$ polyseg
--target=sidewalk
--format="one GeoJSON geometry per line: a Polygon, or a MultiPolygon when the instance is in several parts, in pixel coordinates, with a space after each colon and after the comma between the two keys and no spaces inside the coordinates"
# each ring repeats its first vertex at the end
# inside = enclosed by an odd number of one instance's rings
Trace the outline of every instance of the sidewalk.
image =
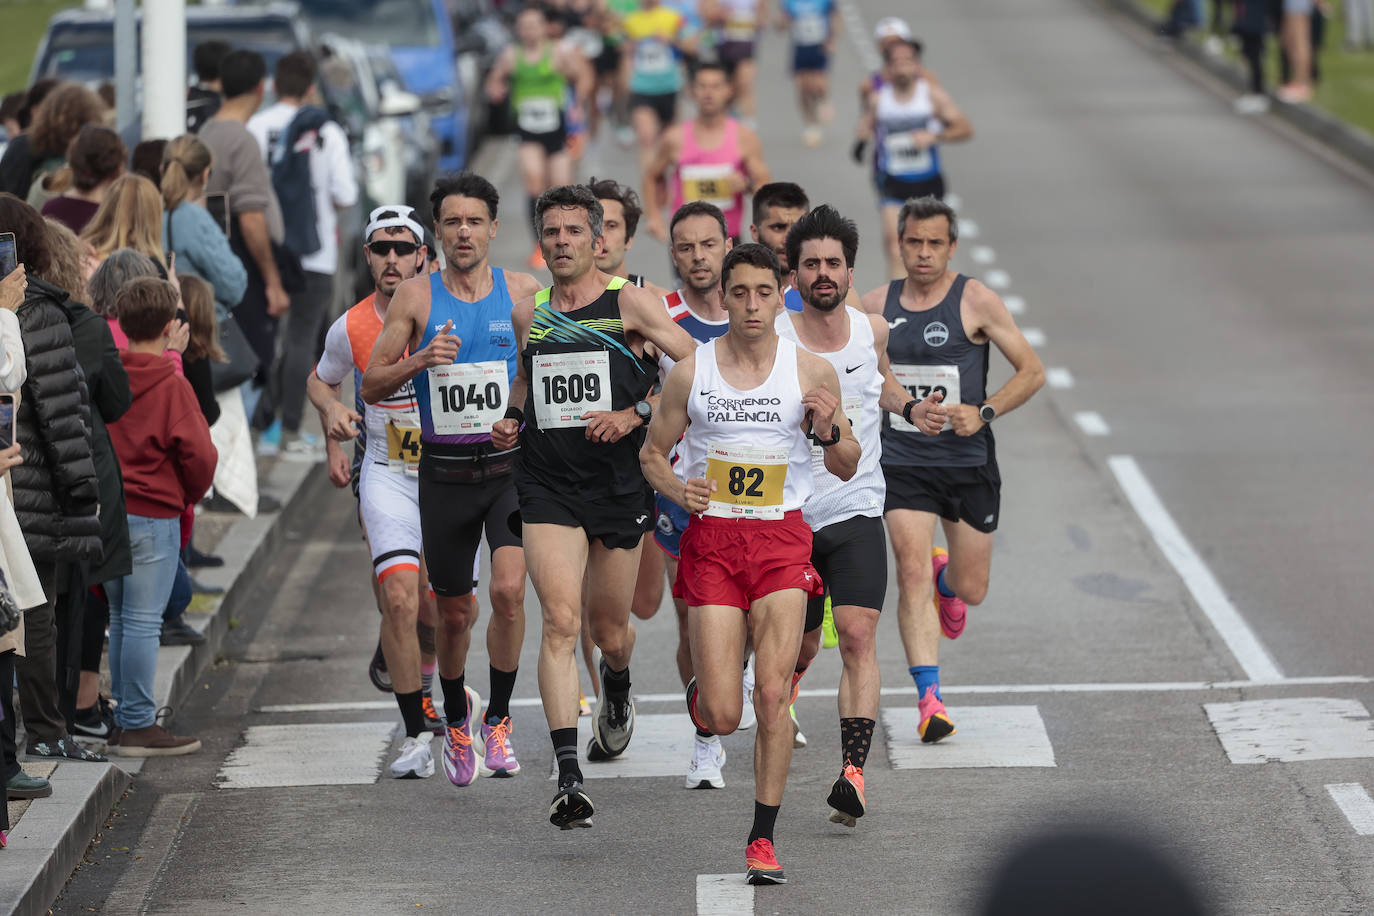
{"type": "MultiPolygon", "coordinates": [[[[1360,128],[1352,125],[1312,104],[1283,102],[1270,93],[1270,114],[1284,121],[1370,172],[1374,172],[1374,137],[1360,128]]],[[[1208,49],[1191,34],[1180,39],[1167,45],[1214,77],[1239,93],[1247,92],[1246,77],[1240,65],[1208,49]]],[[[1161,23],[1160,17],[1137,0],[1099,0],[1155,34],[1161,23]]]]}
{"type": "MultiPolygon", "coordinates": [[[[73,762],[21,761],[27,771],[41,775],[51,769],[52,797],[9,805],[12,825],[9,847],[0,852],[0,914],[42,914],[48,911],[114,808],[142,767],[144,760],[115,757],[103,764],[73,762]]],[[[311,484],[327,485],[319,464],[279,460],[259,480],[260,490],[281,501],[282,510],[251,519],[241,516],[206,515],[202,519],[232,519],[212,551],[225,559],[224,567],[196,570],[196,576],[203,584],[223,587],[226,592],[207,601],[201,596],[185,619],[205,634],[207,642],[198,646],[160,647],[154,697],[158,706],[178,706],[198,677],[217,657],[230,622],[256,578],[272,560],[285,528],[279,523],[307,498],[311,484]],[[199,613],[194,613],[203,601],[207,606],[199,613]]]]}

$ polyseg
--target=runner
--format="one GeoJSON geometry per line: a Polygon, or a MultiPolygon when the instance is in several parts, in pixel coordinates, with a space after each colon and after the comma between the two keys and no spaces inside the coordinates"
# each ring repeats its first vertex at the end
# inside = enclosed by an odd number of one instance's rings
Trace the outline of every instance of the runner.
{"type": "MultiPolygon", "coordinates": [[[[752,204],[752,222],[750,230],[755,241],[770,248],[778,259],[784,274],[784,295],[781,302],[788,310],[802,311],[801,295],[790,283],[791,268],[788,262],[786,240],[791,227],[811,209],[806,193],[799,185],[789,182],[774,182],[761,187],[755,192],[752,204]]],[[[851,286],[845,301],[847,306],[859,308],[861,304],[858,294],[851,286]]]]}
{"type": "Polygon", "coordinates": [[[702,17],[716,34],[717,59],[727,69],[732,85],[735,112],[743,124],[751,129],[757,129],[755,85],[757,76],[756,47],[761,26],[765,19],[767,7],[766,0],[702,0],[702,17]]]}
{"type": "Polygon", "coordinates": [[[357,491],[360,520],[373,562],[372,578],[382,616],[380,649],[407,735],[390,769],[397,778],[426,778],[435,772],[430,744],[434,731],[443,729],[431,697],[435,657],[436,611],[424,568],[417,485],[404,454],[405,431],[416,425],[414,390],[408,381],[378,403],[366,405],[362,416],[338,401],[338,390],[349,374],[357,378],[364,369],[397,287],[423,270],[427,256],[422,230],[408,206],[374,208],[365,231],[365,257],[374,281],[374,291],[333,323],[328,331],[323,355],[307,382],[307,393],[318,412],[330,446],[329,473],[336,486],[346,486],[354,475],[337,443],[366,438],[357,491]]]}
{"type": "Polygon", "coordinates": [[[625,264],[629,252],[633,247],[635,235],[643,213],[639,197],[632,188],[610,179],[592,179],[586,184],[602,204],[604,216],[602,246],[594,259],[597,269],[612,276],[624,278],[632,285],[650,290],[659,296],[667,295],[668,291],[650,282],[642,275],[627,272],[625,264]]]}
{"type": "Polygon", "coordinates": [[[958,223],[952,207],[930,196],[908,201],[900,210],[896,226],[908,275],[867,293],[862,302],[868,314],[883,315],[890,330],[887,351],[894,376],[912,394],[903,409],[890,417],[881,434],[883,468],[887,484],[885,515],[898,567],[899,598],[898,625],[918,694],[919,734],[923,742],[934,743],[955,732],[939,691],[938,647],[941,633],[954,640],[964,629],[967,604],[979,605],[987,593],[993,538],[999,515],[1000,479],[990,423],[1027,401],[1044,382],[1043,366],[997,294],[978,281],[947,269],[957,249],[958,223]],[[914,434],[915,405],[938,393],[949,418],[944,430],[932,438],[914,434]],[[1016,372],[996,393],[987,394],[989,342],[995,344],[1016,372]],[[942,519],[949,552],[933,546],[937,519],[942,519]]]}
{"type": "Polygon", "coordinates": [[[758,136],[728,114],[730,87],[724,66],[714,63],[699,64],[692,82],[692,95],[698,109],[695,119],[664,132],[644,172],[643,193],[649,232],[662,241],[667,241],[662,192],[671,180],[674,212],[684,204],[703,200],[723,210],[730,239],[738,241],[744,212],[744,193],[771,180],[758,136]]]}
{"type": "Polygon", "coordinates": [[[729,734],[737,728],[742,712],[742,669],[747,642],[752,632],[756,677],[753,699],[756,713],[754,817],[746,851],[749,884],[778,884],[786,880],[774,853],[773,834],[792,752],[791,729],[786,712],[789,683],[801,645],[807,596],[822,593],[822,582],[810,562],[812,536],[800,510],[813,490],[810,443],[814,439],[825,449],[825,468],[845,480],[855,475],[861,453],[840,403],[840,384],[830,364],[777,336],[773,322],[779,310],[781,272],[775,256],[764,246],[745,243],[726,255],[721,272],[728,332],[703,345],[669,372],[657,418],[641,456],[645,475],[654,486],[696,517],[685,532],[674,593],[687,602],[694,677],[687,688],[688,711],[701,734],[729,734]],[[676,473],[668,457],[676,450],[682,456],[676,473]]]}
{"type": "Polygon", "coordinates": [[[793,45],[793,73],[798,93],[803,123],[802,139],[805,145],[812,148],[820,146],[824,138],[822,124],[833,119],[833,109],[828,101],[829,89],[828,66],[840,24],[838,4],[833,0],[782,0],[780,26],[790,31],[793,45]]]}
{"type": "Polygon", "coordinates": [[[586,575],[592,636],[602,653],[600,672],[603,689],[592,727],[594,741],[607,756],[616,757],[627,748],[635,726],[629,667],[635,635],[629,625],[631,595],[642,535],[652,526],[652,495],[640,471],[636,455],[652,410],[646,399],[654,382],[654,361],[643,352],[646,341],[675,358],[684,358],[694,346],[689,336],[670,320],[655,296],[595,269],[594,257],[602,242],[602,206],[587,187],[568,186],[547,191],[538,202],[536,217],[544,255],[554,276],[553,286],[518,300],[511,317],[522,352],[506,416],[493,427],[493,444],[506,450],[520,445],[516,476],[531,579],[544,611],[538,682],[558,766],[559,789],[550,808],[549,821],[562,829],[591,826],[592,807],[577,758],[577,681],[575,656],[586,575]]]}
{"type": "Polygon", "coordinates": [[[681,58],[694,49],[696,40],[684,15],[658,0],[642,0],[639,8],[624,17],[623,26],[627,38],[625,53],[631,122],[638,144],[641,169],[647,165],[659,135],[677,120],[677,96],[682,86],[681,58]]]}
{"type": "MultiPolygon", "coordinates": [[[[573,95],[571,108],[579,118],[594,90],[592,69],[571,42],[555,42],[549,38],[550,23],[542,6],[530,5],[521,9],[515,20],[516,43],[506,46],[486,79],[486,95],[494,105],[508,100],[514,112],[520,140],[518,151],[519,166],[531,216],[536,198],[550,187],[566,184],[572,180],[573,164],[568,149],[568,119],[563,110],[570,87],[573,95]]],[[[528,262],[531,268],[543,268],[537,241],[528,262]]]]}
{"type": "MultiPolygon", "coordinates": [[[[776,317],[777,334],[826,359],[834,368],[840,383],[844,413],[851,420],[862,451],[857,472],[846,482],[825,470],[823,450],[812,446],[812,468],[816,489],[803,508],[803,517],[814,533],[811,561],[826,584],[826,595],[811,597],[807,606],[806,635],[793,677],[792,701],[801,677],[819,649],[826,598],[831,598],[843,667],[838,702],[843,770],[830,791],[831,821],[853,827],[865,811],[864,767],[876,724],[881,683],[874,640],[887,582],[887,548],[882,519],[886,483],[879,464],[881,407],[900,412],[910,397],[889,373],[886,350],[889,329],[883,319],[844,305],[859,243],[855,224],[824,204],[798,221],[788,235],[789,262],[796,265],[795,276],[804,307],[800,312],[783,311],[776,317]]],[[[943,423],[943,410],[934,396],[913,410],[912,419],[935,433],[943,423]]]]}
{"type": "Polygon", "coordinates": [[[895,41],[888,45],[884,56],[888,81],[875,92],[858,125],[859,142],[874,141],[874,168],[890,275],[896,279],[907,276],[896,234],[897,216],[906,200],[927,196],[943,199],[945,188],[938,145],[970,139],[974,133],[968,121],[944,87],[931,83],[922,73],[920,44],[914,41],[895,41]]]}
{"type": "MultiPolygon", "coordinates": [[[[908,23],[899,17],[888,16],[877,21],[874,31],[874,44],[880,57],[885,56],[888,46],[897,42],[914,40],[914,35],[908,23]]],[[[873,95],[888,82],[886,67],[871,72],[861,81],[859,87],[860,112],[867,108],[873,95]]],[[[862,148],[856,144],[865,142],[856,140],[855,162],[863,164],[862,148]]],[[[927,72],[926,76],[936,83],[931,73],[927,72]]]]}
{"type": "Polygon", "coordinates": [[[430,196],[437,237],[445,252],[445,270],[405,282],[397,289],[361,384],[364,399],[374,404],[407,381],[413,381],[421,427],[409,433],[422,444],[418,458],[418,485],[423,542],[439,610],[439,671],[446,716],[444,770],[455,786],[470,786],[477,774],[513,777],[520,769],[510,745],[509,700],[514,687],[524,632],[524,560],[518,531],[510,523],[517,511],[512,472],[515,457],[508,449],[492,448],[490,427],[503,411],[517,356],[509,315],[512,302],[538,288],[535,279],[489,266],[488,247],[497,230],[498,191],[482,176],[464,173],[439,180],[430,196]],[[490,667],[490,701],[483,719],[479,694],[465,683],[467,653],[477,617],[472,566],[484,528],[490,554],[492,615],[485,635],[490,667]],[[483,751],[479,760],[472,743],[479,724],[483,751]]]}
{"type": "MultiPolygon", "coordinates": [[[[598,99],[603,94],[609,95],[609,111],[617,143],[627,149],[634,144],[634,132],[629,123],[628,98],[628,84],[623,64],[625,36],[623,26],[625,17],[639,8],[639,0],[606,0],[594,15],[596,26],[602,38],[601,52],[592,61],[595,73],[598,99]]],[[[601,117],[601,109],[599,101],[589,107],[589,130],[593,136],[597,136],[601,117]]]]}

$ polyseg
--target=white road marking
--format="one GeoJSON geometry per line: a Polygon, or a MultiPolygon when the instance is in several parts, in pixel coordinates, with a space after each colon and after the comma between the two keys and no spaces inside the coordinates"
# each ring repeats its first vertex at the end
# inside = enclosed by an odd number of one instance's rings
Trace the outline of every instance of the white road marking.
{"type": "Polygon", "coordinates": [[[1339,698],[1305,697],[1204,704],[1204,708],[1230,761],[1237,764],[1302,761],[1324,759],[1374,758],[1374,724],[1363,704],[1356,700],[1339,698]]]}
{"type": "Polygon", "coordinates": [[[1362,836],[1374,835],[1374,800],[1360,783],[1346,783],[1344,784],[1327,784],[1325,789],[1351,824],[1356,834],[1362,836]]]}
{"type": "Polygon", "coordinates": [[[1182,579],[1197,603],[1222,638],[1248,678],[1255,680],[1277,680],[1283,676],[1274,659],[1226,595],[1221,585],[1178,527],[1132,456],[1111,456],[1107,461],[1124,493],[1154,538],[1160,549],[1182,579]]]}
{"type": "MultiPolygon", "coordinates": [[[[941,685],[942,694],[988,695],[1041,693],[1187,692],[1340,685],[1363,685],[1374,683],[1374,678],[1363,676],[1318,676],[1249,680],[1157,682],[1120,682],[1035,684],[941,685]]],[[[267,705],[255,710],[262,714],[278,714],[391,710],[396,708],[393,700],[267,705]]],[[[683,702],[682,692],[667,693],[636,695],[634,700],[641,704],[683,702]]],[[[836,689],[800,689],[799,698],[835,698],[836,689]]],[[[915,696],[915,686],[882,688],[882,696],[915,696]]],[[[524,708],[541,706],[539,697],[512,698],[510,706],[524,708]]],[[[442,701],[436,698],[436,704],[442,708],[442,701]]]]}
{"type": "Polygon", "coordinates": [[[962,207],[962,199],[959,194],[952,192],[946,194],[943,199],[951,208],[957,211],[962,207]]]}
{"type": "Polygon", "coordinates": [[[1063,367],[1053,367],[1046,370],[1046,380],[1051,387],[1057,389],[1068,389],[1074,387],[1074,379],[1070,370],[1063,367]]]}
{"type": "Polygon", "coordinates": [[[996,258],[995,250],[989,246],[973,246],[970,251],[970,257],[976,264],[985,265],[995,262],[996,258]]]}
{"type": "MultiPolygon", "coordinates": [[[[633,739],[624,756],[603,762],[589,762],[582,768],[585,779],[629,777],[684,777],[693,752],[694,730],[684,705],[683,712],[668,714],[636,715],[633,739]]],[[[591,717],[581,717],[578,722],[579,748],[585,749],[591,734],[591,717]]]]}
{"type": "Polygon", "coordinates": [[[975,220],[960,218],[958,226],[961,240],[970,240],[977,239],[980,234],[980,226],[975,220]]]}
{"type": "Polygon", "coordinates": [[[385,754],[398,727],[395,721],[377,722],[252,726],[245,732],[245,744],[229,754],[218,774],[218,787],[222,789],[371,784],[377,781],[385,754]]]}
{"type": "Polygon", "coordinates": [[[1011,284],[1010,275],[1004,270],[994,268],[986,271],[983,276],[983,282],[990,288],[996,290],[1001,290],[1009,288],[1011,284]]]}
{"type": "Polygon", "coordinates": [[[1028,344],[1035,348],[1043,348],[1046,344],[1047,338],[1043,330],[1037,327],[1029,327],[1022,329],[1022,333],[1028,344]]]}
{"type": "Polygon", "coordinates": [[[735,916],[754,913],[754,887],[748,884],[743,873],[734,874],[698,875],[696,889],[696,911],[699,916],[735,916]]]}
{"type": "Polygon", "coordinates": [[[1008,295],[1002,298],[1009,312],[1013,315],[1020,315],[1025,313],[1026,309],[1026,300],[1022,297],[1018,295],[1008,295]]]}
{"type": "Polygon", "coordinates": [[[934,745],[922,744],[917,732],[919,713],[916,708],[886,708],[881,711],[892,765],[896,769],[923,769],[1005,767],[1056,767],[1053,749],[1037,706],[972,706],[951,708],[948,713],[958,729],[955,734],[934,745]]]}
{"type": "Polygon", "coordinates": [[[1097,411],[1079,411],[1074,414],[1074,420],[1084,434],[1090,436],[1106,436],[1110,434],[1110,428],[1106,421],[1097,411]]]}

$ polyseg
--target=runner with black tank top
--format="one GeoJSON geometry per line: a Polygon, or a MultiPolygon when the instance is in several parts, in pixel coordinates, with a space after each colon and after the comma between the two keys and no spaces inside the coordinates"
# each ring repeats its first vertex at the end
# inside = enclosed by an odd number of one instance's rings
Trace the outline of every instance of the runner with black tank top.
{"type": "Polygon", "coordinates": [[[742,712],[742,658],[752,632],[756,681],[753,697],[758,727],[754,751],[755,789],[754,819],[745,849],[749,884],[779,884],[786,880],[774,850],[774,829],[792,754],[792,731],[787,712],[789,686],[801,646],[807,596],[821,595],[824,587],[811,562],[812,532],[800,511],[813,492],[812,440],[823,448],[823,467],[843,481],[853,478],[862,456],[840,402],[841,389],[835,370],[824,360],[779,337],[773,325],[779,311],[781,270],[771,250],[747,243],[726,254],[721,272],[729,329],[672,368],[642,458],[645,475],[657,489],[695,516],[683,537],[674,594],[687,602],[694,676],[687,688],[688,711],[700,736],[723,735],[737,730],[742,712]]]}
{"type": "Polygon", "coordinates": [[[953,272],[947,267],[957,247],[958,225],[953,209],[933,197],[909,200],[899,213],[897,227],[907,277],[871,291],[862,298],[866,312],[883,315],[889,328],[887,351],[893,376],[911,394],[903,408],[889,415],[881,437],[886,484],[885,515],[899,569],[899,628],[918,695],[919,736],[929,744],[955,733],[953,724],[939,692],[938,652],[940,635],[956,639],[964,628],[967,604],[980,605],[987,591],[994,531],[998,522],[1001,483],[990,422],[1026,402],[1044,382],[1043,367],[998,295],[977,280],[953,272]],[[912,424],[924,420],[915,410],[923,398],[939,396],[948,423],[934,436],[912,424]],[[997,392],[987,393],[989,344],[995,344],[1016,372],[997,392]],[[942,520],[949,551],[934,546],[936,520],[942,520]]]}
{"type": "Polygon", "coordinates": [[[493,445],[506,450],[520,446],[516,477],[529,573],[544,612],[538,681],[559,771],[559,787],[549,812],[550,822],[563,829],[591,825],[592,807],[577,758],[577,677],[575,656],[586,577],[589,621],[602,655],[600,671],[603,688],[591,731],[599,753],[614,758],[627,748],[635,725],[629,668],[635,634],[628,619],[641,539],[653,522],[651,492],[639,468],[638,447],[653,409],[647,401],[656,373],[645,343],[677,359],[688,356],[694,345],[652,294],[598,271],[593,260],[602,243],[603,207],[586,186],[566,186],[548,191],[538,200],[535,225],[555,283],[518,301],[511,315],[522,356],[510,393],[512,406],[492,430],[493,445]]]}
{"type": "Polygon", "coordinates": [[[424,552],[439,611],[439,670],[447,719],[443,763],[451,783],[469,786],[477,775],[514,776],[520,769],[509,743],[509,709],[524,632],[524,563],[513,478],[515,451],[492,446],[491,426],[504,415],[519,353],[509,315],[512,301],[531,294],[539,286],[533,277],[490,267],[487,251],[497,228],[498,193],[487,180],[473,173],[441,178],[431,195],[436,235],[447,259],[445,270],[405,281],[396,292],[361,383],[363,398],[373,404],[409,381],[414,385],[420,424],[419,503],[424,552]],[[490,596],[493,618],[487,632],[491,690],[484,719],[479,694],[465,682],[466,658],[477,616],[472,569],[484,529],[491,558],[490,596]],[[482,749],[474,748],[474,736],[481,734],[482,749]]]}
{"type": "MultiPolygon", "coordinates": [[[[800,312],[785,310],[775,319],[778,335],[829,361],[839,380],[842,406],[863,451],[855,474],[845,481],[826,470],[824,448],[813,442],[811,449],[814,490],[802,513],[815,536],[810,560],[826,583],[826,594],[809,598],[803,644],[792,679],[792,703],[800,680],[819,649],[826,599],[831,599],[843,668],[838,703],[842,755],[841,773],[830,791],[831,821],[853,827],[866,810],[864,768],[876,723],[879,703],[880,679],[876,650],[877,626],[888,580],[887,547],[882,520],[885,491],[879,436],[883,406],[899,410],[909,397],[890,375],[887,359],[888,328],[883,319],[846,306],[859,239],[855,224],[824,204],[797,221],[787,236],[788,255],[804,307],[800,312]]],[[[924,421],[933,400],[925,402],[915,420],[924,421]]]]}

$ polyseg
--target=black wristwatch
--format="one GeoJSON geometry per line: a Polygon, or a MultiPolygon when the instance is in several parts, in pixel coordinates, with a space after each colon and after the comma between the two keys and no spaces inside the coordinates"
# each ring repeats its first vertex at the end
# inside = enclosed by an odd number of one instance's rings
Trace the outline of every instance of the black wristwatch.
{"type": "Polygon", "coordinates": [[[911,419],[911,413],[914,407],[921,402],[917,399],[914,398],[906,403],[902,410],[902,418],[910,425],[915,425],[911,419]]]}
{"type": "Polygon", "coordinates": [[[634,412],[646,426],[650,423],[653,413],[652,406],[647,400],[639,400],[634,405],[634,412]]]}
{"type": "Polygon", "coordinates": [[[979,415],[984,424],[988,424],[992,422],[997,415],[995,407],[989,403],[984,402],[979,408],[979,415]]]}
{"type": "Polygon", "coordinates": [[[838,424],[832,424],[831,438],[828,440],[824,440],[817,438],[817,442],[823,447],[829,447],[838,444],[841,440],[841,432],[838,424]]]}

